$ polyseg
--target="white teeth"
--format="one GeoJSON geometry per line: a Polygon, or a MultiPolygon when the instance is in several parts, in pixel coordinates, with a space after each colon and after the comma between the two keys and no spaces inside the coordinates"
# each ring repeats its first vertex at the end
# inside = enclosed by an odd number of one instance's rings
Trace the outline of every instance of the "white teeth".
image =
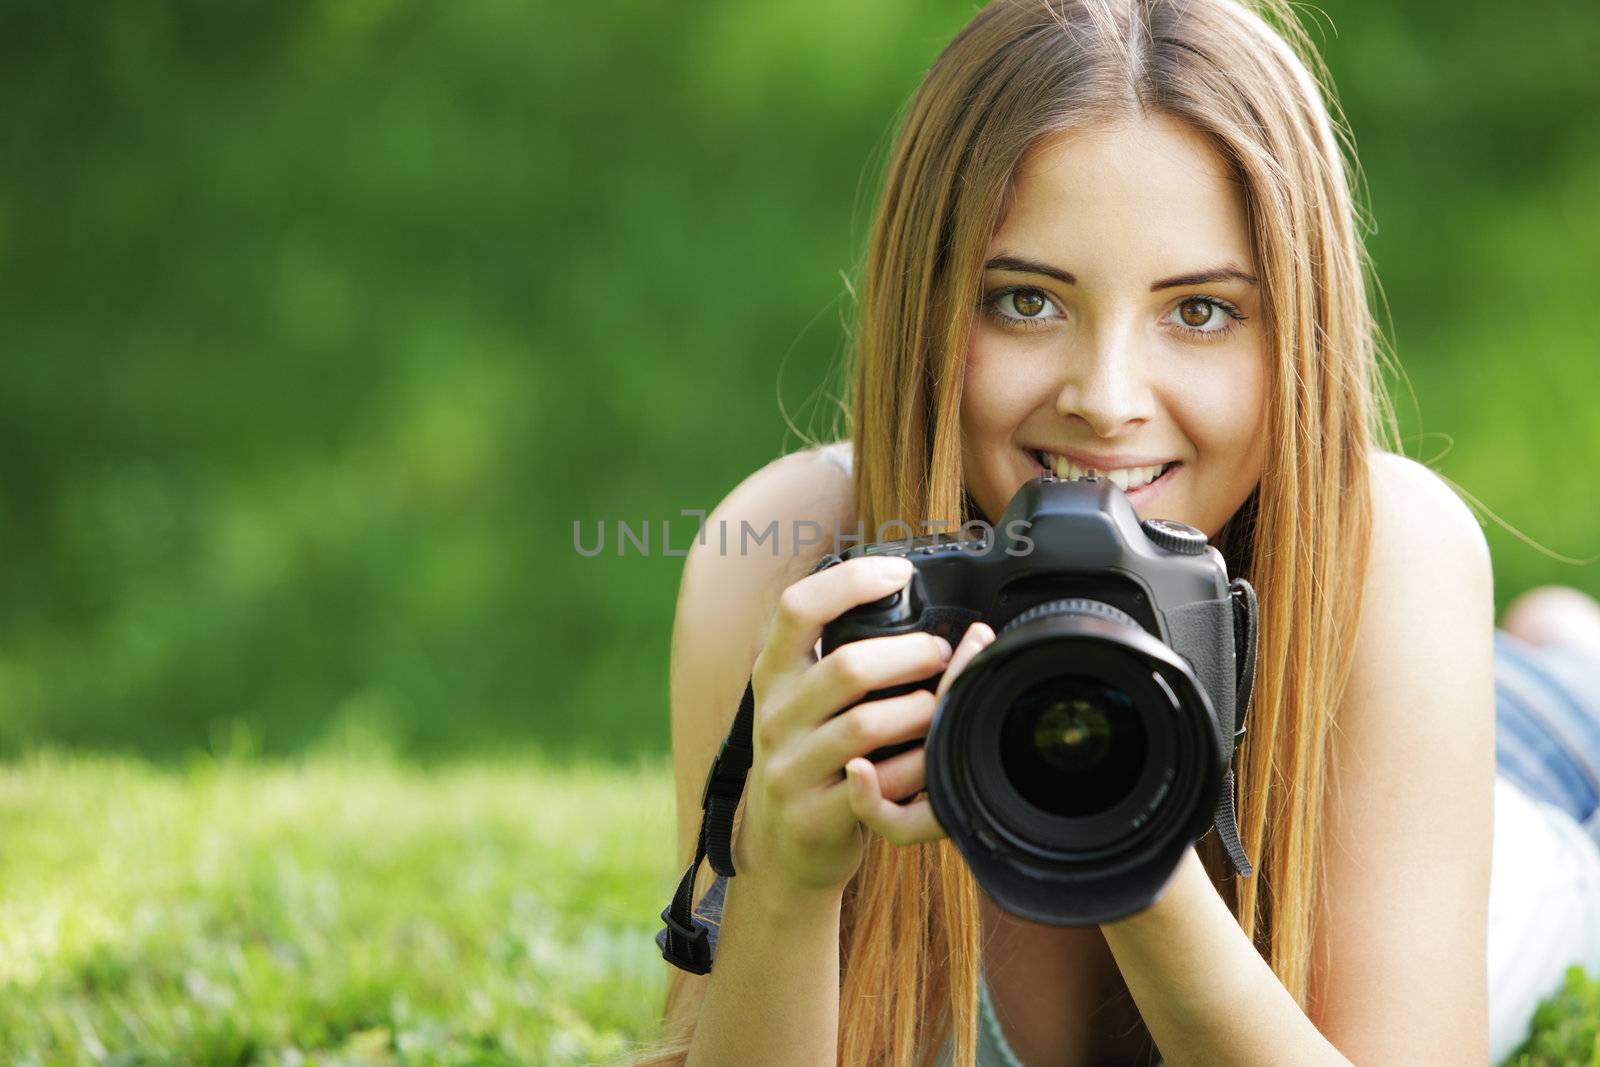
{"type": "MultiPolygon", "coordinates": [[[[1165,469],[1166,463],[1149,466],[1129,468],[1098,472],[1125,492],[1142,487],[1157,479],[1165,469]]],[[[1041,452],[1041,458],[1047,459],[1054,474],[1062,479],[1076,479],[1087,475],[1089,468],[1077,464],[1064,457],[1041,452]]]]}

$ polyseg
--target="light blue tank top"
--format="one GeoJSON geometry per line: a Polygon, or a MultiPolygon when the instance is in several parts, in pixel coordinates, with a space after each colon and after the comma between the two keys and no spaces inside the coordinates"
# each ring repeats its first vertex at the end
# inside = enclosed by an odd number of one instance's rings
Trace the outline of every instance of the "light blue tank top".
{"type": "MultiPolygon", "coordinates": [[[[979,990],[979,1018],[974,1067],[1024,1067],[1007,1042],[994,1011],[986,981],[980,975],[979,990]]],[[[953,1041],[947,1038],[938,1058],[937,1067],[953,1067],[953,1041]]]]}
{"type": "MultiPolygon", "coordinates": [[[[980,975],[979,990],[979,1015],[974,1067],[1025,1067],[1008,1044],[995,1013],[986,981],[980,975]]],[[[947,1038],[941,1049],[936,1067],[953,1067],[953,1041],[947,1038]]],[[[1164,1060],[1157,1058],[1151,1067],[1165,1067],[1164,1060]]]]}

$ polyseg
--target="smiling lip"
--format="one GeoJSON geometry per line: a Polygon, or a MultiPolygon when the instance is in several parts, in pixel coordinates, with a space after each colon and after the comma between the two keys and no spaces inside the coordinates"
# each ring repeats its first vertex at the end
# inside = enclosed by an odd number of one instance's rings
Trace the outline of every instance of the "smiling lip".
{"type": "Polygon", "coordinates": [[[1161,466],[1173,461],[1171,457],[1153,456],[1140,456],[1129,454],[1098,455],[1086,452],[1035,446],[1024,446],[1033,452],[1041,452],[1063,457],[1082,467],[1092,467],[1102,472],[1136,467],[1161,466]]]}
{"type": "MultiPolygon", "coordinates": [[[[1155,460],[1142,465],[1153,465],[1164,462],[1170,462],[1170,466],[1158,477],[1151,482],[1126,493],[1128,500],[1138,509],[1142,509],[1165,489],[1184,465],[1181,461],[1165,461],[1155,460]]],[[[1038,457],[1038,451],[1050,451],[1024,447],[1022,452],[1033,470],[1035,477],[1046,472],[1038,457]]],[[[1071,454],[1055,453],[1069,456],[1071,459],[1071,454]]],[[[1118,469],[1114,467],[1105,469],[1118,469]]],[[[1136,466],[1141,464],[1130,464],[1136,466]]]]}

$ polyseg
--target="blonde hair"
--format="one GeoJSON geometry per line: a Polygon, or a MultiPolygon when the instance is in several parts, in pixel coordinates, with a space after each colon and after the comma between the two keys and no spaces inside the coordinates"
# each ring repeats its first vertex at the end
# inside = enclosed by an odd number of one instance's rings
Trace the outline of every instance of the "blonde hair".
{"type": "MultiPolygon", "coordinates": [[[[856,331],[852,423],[855,515],[870,531],[891,520],[962,522],[971,517],[962,484],[960,408],[966,353],[986,250],[1010,203],[1017,166],[1029,149],[1051,134],[1146,114],[1171,115],[1204,134],[1233,169],[1244,194],[1256,269],[1263,285],[1269,369],[1265,469],[1256,491],[1218,536],[1233,571],[1253,580],[1262,606],[1258,672],[1247,737],[1238,755],[1241,836],[1258,873],[1233,882],[1236,918],[1295,1000],[1310,1011],[1313,921],[1317,913],[1330,718],[1348,677],[1371,526],[1367,452],[1396,440],[1393,416],[1379,386],[1380,336],[1368,302],[1369,263],[1359,233],[1353,156],[1342,155],[1338,138],[1348,139],[1324,69],[1285,0],[1262,0],[1251,8],[1229,0],[998,0],[981,10],[938,57],[911,101],[895,140],[869,240],[856,331]]],[[[955,1064],[971,1066],[975,1047],[980,948],[977,890],[951,842],[897,848],[873,836],[861,869],[846,892],[841,931],[840,1063],[911,1066],[951,1035],[955,1064]]],[[[681,1062],[688,1035],[676,1035],[655,1062],[681,1062]]]]}

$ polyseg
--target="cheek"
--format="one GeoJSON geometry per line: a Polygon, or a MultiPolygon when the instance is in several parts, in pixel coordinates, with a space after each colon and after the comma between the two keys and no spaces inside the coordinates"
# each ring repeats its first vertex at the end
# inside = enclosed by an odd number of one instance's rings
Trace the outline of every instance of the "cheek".
{"type": "Polygon", "coordinates": [[[1264,466],[1266,382],[1262,364],[1245,362],[1237,372],[1213,376],[1204,384],[1196,383],[1190,411],[1189,437],[1202,458],[1188,506],[1193,508],[1193,523],[1214,537],[1259,482],[1264,466]]]}
{"type": "Polygon", "coordinates": [[[994,338],[982,338],[983,330],[975,328],[976,337],[969,346],[963,386],[961,413],[963,429],[972,443],[979,444],[1009,439],[1014,431],[1040,403],[1040,385],[1029,372],[1029,362],[1024,353],[1012,351],[994,338]]]}
{"type": "Polygon", "coordinates": [[[969,344],[964,376],[961,409],[962,427],[968,442],[978,442],[990,436],[1003,425],[1006,406],[1000,376],[995,373],[993,356],[986,346],[975,340],[969,344]]]}
{"type": "Polygon", "coordinates": [[[960,411],[963,452],[963,481],[986,518],[995,522],[1014,491],[1017,463],[1010,453],[1013,436],[1037,404],[1023,365],[990,339],[991,343],[974,342],[969,345],[960,411]]]}
{"type": "Polygon", "coordinates": [[[1238,469],[1252,466],[1257,458],[1264,427],[1265,381],[1262,359],[1242,354],[1235,364],[1225,368],[1213,368],[1212,373],[1196,375],[1184,384],[1178,405],[1184,413],[1189,437],[1205,459],[1238,469]]]}
{"type": "Polygon", "coordinates": [[[1237,385],[1237,422],[1242,471],[1252,485],[1260,476],[1266,431],[1267,391],[1266,356],[1258,352],[1237,385]]]}

